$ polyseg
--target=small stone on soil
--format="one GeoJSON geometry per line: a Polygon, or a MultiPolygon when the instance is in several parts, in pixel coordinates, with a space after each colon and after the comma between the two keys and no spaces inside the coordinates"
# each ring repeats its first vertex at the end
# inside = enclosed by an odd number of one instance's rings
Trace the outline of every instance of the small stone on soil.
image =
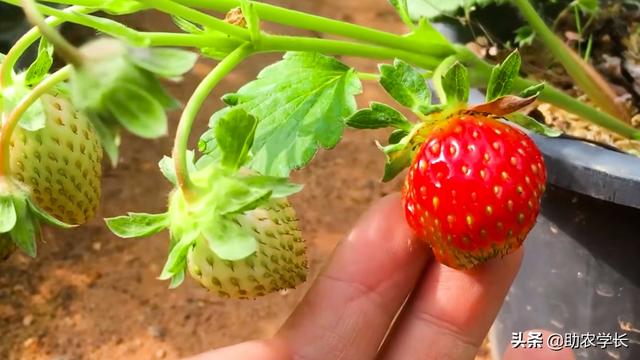
{"type": "Polygon", "coordinates": [[[33,322],[34,318],[33,315],[29,314],[30,315],[26,315],[23,319],[22,322],[24,326],[30,326],[33,322]]]}

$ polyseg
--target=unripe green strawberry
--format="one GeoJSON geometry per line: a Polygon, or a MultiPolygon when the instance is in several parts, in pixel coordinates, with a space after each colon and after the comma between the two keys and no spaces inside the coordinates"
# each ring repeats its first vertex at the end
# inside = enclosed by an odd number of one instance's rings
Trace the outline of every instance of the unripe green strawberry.
{"type": "Polygon", "coordinates": [[[490,117],[472,112],[454,116],[437,124],[424,135],[425,140],[415,157],[408,172],[403,190],[403,197],[406,219],[415,232],[429,243],[437,260],[453,268],[464,269],[473,267],[495,257],[501,257],[520,247],[526,236],[534,225],[540,209],[540,201],[545,188],[546,174],[544,162],[540,152],[530,138],[521,131],[490,117]]]}
{"type": "Polygon", "coordinates": [[[242,298],[253,298],[284,289],[293,288],[306,280],[307,264],[304,245],[295,212],[286,199],[273,199],[261,207],[235,216],[235,220],[243,227],[252,231],[258,243],[257,251],[248,257],[237,261],[222,260],[212,251],[206,238],[200,237],[189,251],[187,262],[190,274],[206,288],[223,297],[242,298]]]}
{"type": "Polygon", "coordinates": [[[69,99],[62,95],[44,94],[40,100],[43,107],[46,121],[44,128],[33,132],[17,127],[11,139],[11,170],[16,179],[27,186],[34,202],[42,209],[60,221],[70,224],[81,224],[93,217],[99,204],[102,150],[96,133],[87,116],[75,110],[69,99]]]}

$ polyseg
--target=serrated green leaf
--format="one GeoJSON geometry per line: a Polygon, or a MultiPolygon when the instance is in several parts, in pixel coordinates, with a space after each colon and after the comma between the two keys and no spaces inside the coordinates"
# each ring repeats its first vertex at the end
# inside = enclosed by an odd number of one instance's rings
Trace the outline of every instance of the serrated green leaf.
{"type": "MultiPolygon", "coordinates": [[[[168,181],[174,185],[178,184],[176,176],[174,163],[173,159],[165,155],[159,162],[158,164],[161,172],[168,181]]],[[[195,155],[193,151],[187,151],[187,166],[190,173],[197,170],[194,164],[195,155]]]]}
{"type": "Polygon", "coordinates": [[[420,112],[421,109],[430,105],[431,97],[431,93],[427,85],[425,80],[417,70],[407,63],[401,60],[395,60],[393,65],[385,64],[379,66],[381,76],[380,83],[384,88],[398,103],[411,109],[415,112],[420,112]]]}
{"type": "Polygon", "coordinates": [[[414,24],[409,15],[408,10],[407,4],[407,0],[388,0],[391,5],[396,9],[396,11],[405,25],[409,26],[410,28],[414,27],[414,24]]]}
{"type": "Polygon", "coordinates": [[[176,276],[179,272],[184,271],[186,264],[186,257],[190,248],[193,246],[195,241],[201,235],[197,228],[192,230],[182,235],[180,239],[174,241],[162,271],[158,279],[163,280],[168,280],[176,276]]]}
{"type": "Polygon", "coordinates": [[[172,15],[171,18],[175,25],[183,31],[187,33],[196,34],[200,34],[204,32],[204,29],[198,25],[191,22],[183,18],[178,16],[172,15]]]}
{"type": "Polygon", "coordinates": [[[13,200],[11,196],[0,196],[0,234],[9,232],[15,225],[17,220],[17,216],[15,206],[14,208],[13,200]]]}
{"type": "Polygon", "coordinates": [[[207,240],[212,251],[219,257],[225,260],[234,261],[243,259],[255,253],[258,245],[257,241],[251,232],[241,226],[231,218],[227,217],[219,217],[207,224],[203,224],[202,233],[207,240]]]}
{"type": "Polygon", "coordinates": [[[376,102],[372,102],[369,108],[361,109],[346,120],[346,124],[352,128],[363,129],[374,129],[390,127],[398,129],[410,130],[412,125],[402,114],[390,106],[376,102]]]}
{"type": "Polygon", "coordinates": [[[157,214],[135,213],[128,213],[128,215],[109,218],[105,219],[106,224],[111,231],[116,235],[122,238],[147,237],[155,234],[165,229],[169,226],[169,218],[167,213],[157,214]]]}
{"type": "Polygon", "coordinates": [[[447,104],[466,104],[468,101],[470,89],[470,81],[466,67],[459,62],[455,62],[443,75],[441,81],[444,92],[446,95],[446,100],[447,104]]]}
{"type": "Polygon", "coordinates": [[[535,85],[534,85],[527,88],[520,92],[519,97],[523,98],[527,98],[535,96],[538,96],[540,92],[544,89],[545,85],[545,83],[540,83],[535,85]]]}
{"type": "Polygon", "coordinates": [[[168,78],[178,77],[183,75],[192,69],[198,59],[198,55],[192,52],[179,49],[154,47],[149,47],[145,48],[130,48],[129,52],[129,56],[132,62],[138,66],[157,75],[168,78]]]}
{"type": "Polygon", "coordinates": [[[36,257],[36,240],[39,230],[37,227],[37,222],[33,217],[30,212],[27,205],[26,199],[14,198],[13,201],[17,219],[14,227],[10,230],[9,234],[14,243],[28,255],[32,257],[36,257]]]}
{"type": "Polygon", "coordinates": [[[253,143],[258,122],[255,117],[251,116],[243,108],[234,108],[230,111],[226,112],[224,116],[216,122],[215,135],[217,140],[217,144],[222,155],[221,161],[222,165],[234,170],[239,168],[248,161],[249,152],[253,143]]]}
{"type": "Polygon", "coordinates": [[[43,221],[48,224],[54,226],[61,228],[68,229],[76,227],[76,225],[68,224],[57,219],[49,214],[45,211],[41,209],[34,203],[31,200],[27,199],[27,204],[29,209],[35,217],[39,220],[43,221]]]}
{"type": "Polygon", "coordinates": [[[557,137],[563,134],[562,131],[552,128],[522,113],[514,113],[506,116],[507,119],[527,129],[536,133],[550,137],[557,137]]]}
{"type": "Polygon", "coordinates": [[[249,166],[262,174],[277,176],[288,176],[291,170],[304,166],[312,159],[319,147],[328,148],[334,147],[341,137],[345,127],[344,120],[356,111],[355,95],[361,92],[361,85],[356,73],[351,69],[333,58],[321,54],[292,52],[285,54],[283,60],[262,70],[257,79],[243,86],[233,97],[237,105],[259,120],[252,150],[253,157],[249,166]]]}
{"type": "Polygon", "coordinates": [[[133,85],[121,84],[106,97],[106,105],[109,110],[122,126],[132,133],[140,137],[151,139],[160,137],[167,134],[168,121],[162,105],[144,90],[133,85]]]}
{"type": "Polygon", "coordinates": [[[516,50],[510,54],[501,64],[494,66],[487,86],[486,101],[488,102],[492,101],[502,96],[509,94],[513,84],[513,82],[518,76],[521,64],[521,60],[519,52],[516,50]]]}
{"type": "Polygon", "coordinates": [[[53,45],[48,42],[45,37],[41,37],[39,45],[37,57],[27,70],[24,81],[25,85],[30,87],[37,84],[46,77],[53,63],[53,45]]]}

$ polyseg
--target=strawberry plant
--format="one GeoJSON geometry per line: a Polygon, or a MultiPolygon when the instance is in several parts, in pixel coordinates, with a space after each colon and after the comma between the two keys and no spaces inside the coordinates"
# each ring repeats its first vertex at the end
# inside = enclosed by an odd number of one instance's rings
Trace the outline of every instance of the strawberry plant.
{"type": "MultiPolygon", "coordinates": [[[[100,162],[104,153],[116,167],[122,130],[146,139],[167,135],[167,112],[182,108],[172,153],[159,161],[159,169],[173,186],[164,214],[131,213],[105,220],[108,227],[122,238],[141,237],[168,231],[168,258],[159,277],[174,287],[182,284],[187,274],[219,297],[252,298],[299,285],[308,275],[305,247],[295,211],[287,199],[303,189],[289,181],[290,172],[304,168],[320,149],[331,149],[339,143],[346,128],[363,129],[390,128],[390,137],[378,145],[385,160],[382,181],[389,181],[408,168],[403,193],[407,222],[432,248],[437,259],[449,266],[466,270],[518,248],[537,219],[546,178],[544,160],[525,130],[555,137],[560,134],[518,111],[538,100],[548,102],[629,138],[640,139],[640,132],[622,120],[615,111],[602,112],[550,86],[535,83],[519,76],[520,58],[517,51],[494,67],[461,46],[448,41],[403,1],[390,1],[411,32],[400,35],[250,0],[55,0],[70,7],[61,10],[29,0],[0,0],[22,7],[35,28],[24,35],[0,61],[0,86],[2,122],[0,144],[0,259],[6,258],[17,247],[34,256],[41,221],[65,228],[80,225],[93,216],[99,201],[100,162]],[[202,134],[196,149],[189,149],[188,141],[196,116],[214,88],[245,59],[264,53],[284,53],[281,60],[264,68],[256,78],[223,98],[225,106],[210,116],[209,130],[202,134]],[[162,81],[177,80],[192,69],[199,56],[218,60],[183,107],[164,90],[162,81]],[[117,21],[119,15],[154,10],[172,17],[180,32],[137,31],[117,21]],[[355,99],[362,91],[362,81],[376,81],[406,112],[378,102],[358,110],[355,99]],[[100,32],[100,38],[76,49],[54,29],[63,22],[77,23],[100,32]],[[341,37],[333,39],[273,34],[261,29],[264,21],[341,37]],[[378,74],[364,73],[336,59],[339,54],[381,60],[378,74]],[[15,69],[18,58],[40,38],[38,55],[29,69],[15,69]],[[468,105],[470,87],[486,88],[486,103],[468,105]],[[68,65],[51,72],[54,53],[68,65]],[[109,18],[92,15],[98,12],[111,14],[109,18]],[[227,17],[209,15],[205,10],[214,11],[227,17]]],[[[582,77],[583,84],[594,87],[589,77],[582,77]]],[[[513,0],[526,11],[525,1],[513,0]]]]}

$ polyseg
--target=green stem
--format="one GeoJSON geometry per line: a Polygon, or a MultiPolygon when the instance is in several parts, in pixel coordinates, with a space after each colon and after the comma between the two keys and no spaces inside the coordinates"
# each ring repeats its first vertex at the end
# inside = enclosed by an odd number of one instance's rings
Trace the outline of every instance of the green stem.
{"type": "Polygon", "coordinates": [[[27,19],[34,25],[38,27],[43,36],[54,46],[56,53],[62,57],[66,62],[77,67],[81,66],[83,62],[83,55],[59,33],[54,28],[47,24],[44,17],[40,13],[34,0],[22,0],[21,3],[27,19]]]}
{"type": "MultiPolygon", "coordinates": [[[[8,52],[0,67],[0,89],[11,86],[13,82],[12,75],[12,71],[15,65],[24,52],[28,49],[30,45],[37,41],[40,36],[40,32],[37,28],[33,28],[21,37],[8,52]]],[[[69,13],[73,12],[80,13],[88,13],[96,10],[76,6],[72,6],[64,10],[65,13],[69,13]]],[[[64,22],[64,20],[53,17],[46,19],[47,24],[50,26],[56,26],[64,22]]]]}
{"type": "Polygon", "coordinates": [[[375,73],[359,72],[357,72],[357,74],[360,80],[367,81],[379,81],[380,77],[380,75],[375,73]]]}
{"type": "Polygon", "coordinates": [[[67,65],[61,69],[46,78],[30,91],[28,95],[21,100],[18,104],[11,112],[3,124],[0,133],[0,160],[2,164],[0,167],[0,177],[9,175],[11,170],[10,167],[10,151],[11,137],[21,118],[31,105],[54,86],[59,83],[65,80],[70,76],[72,69],[71,65],[67,65]]]}
{"type": "Polygon", "coordinates": [[[188,20],[202,25],[212,30],[216,30],[237,38],[248,41],[250,40],[250,35],[247,29],[231,24],[200,11],[170,0],[138,0],[142,3],[173,16],[178,16],[188,20]]]}
{"type": "Polygon", "coordinates": [[[599,107],[609,114],[622,120],[628,120],[629,116],[624,106],[616,101],[617,96],[606,81],[593,68],[570,49],[565,43],[561,41],[545,23],[528,0],[512,0],[513,4],[518,8],[523,16],[556,59],[560,62],[579,88],[599,107]]]}
{"type": "Polygon", "coordinates": [[[188,142],[192,127],[196,117],[202,105],[216,85],[231,71],[247,57],[253,53],[250,44],[246,44],[241,46],[232,52],[220,62],[216,66],[202,81],[197,87],[186,105],[179,122],[172,155],[174,160],[177,182],[186,199],[190,197],[192,185],[189,175],[187,163],[187,156],[188,142]]]}
{"type": "Polygon", "coordinates": [[[276,35],[263,35],[261,41],[256,47],[256,52],[291,51],[300,51],[319,52],[327,54],[339,55],[356,56],[375,59],[390,59],[399,58],[415,65],[427,69],[434,69],[440,62],[439,58],[423,55],[401,50],[373,45],[363,44],[336,40],[276,35]]]}
{"type": "MultiPolygon", "coordinates": [[[[424,54],[436,57],[445,57],[454,53],[453,49],[450,44],[443,44],[435,43],[426,37],[408,37],[342,21],[327,18],[277,6],[262,2],[253,1],[254,8],[261,19],[301,29],[305,29],[323,33],[333,34],[382,46],[404,50],[416,54],[424,54]]],[[[233,8],[240,6],[240,0],[175,0],[187,6],[195,7],[223,12],[227,12],[233,8]]]]}

